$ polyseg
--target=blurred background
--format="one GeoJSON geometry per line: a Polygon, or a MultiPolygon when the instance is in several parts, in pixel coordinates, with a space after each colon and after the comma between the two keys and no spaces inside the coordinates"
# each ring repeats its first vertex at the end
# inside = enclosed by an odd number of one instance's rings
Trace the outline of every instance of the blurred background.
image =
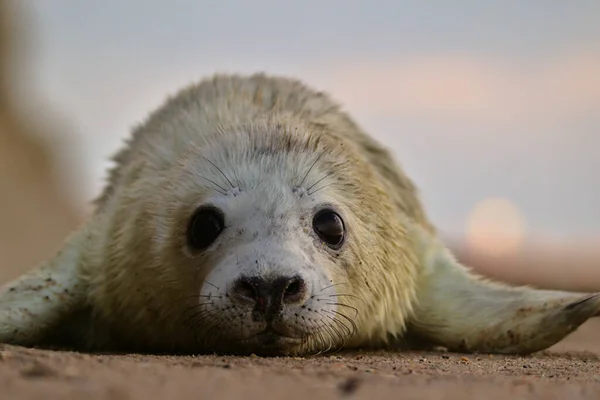
{"type": "Polygon", "coordinates": [[[119,148],[133,126],[182,86],[218,71],[248,73],[259,71],[295,76],[335,97],[367,131],[387,145],[417,184],[430,216],[459,257],[488,275],[513,282],[550,286],[562,278],[586,290],[600,290],[600,184],[600,2],[595,0],[571,2],[523,1],[484,2],[470,1],[312,1],[155,1],[147,0],[79,2],[60,0],[0,0],[0,282],[10,279],[49,256],[91,210],[89,201],[101,191],[111,155],[119,148]]]}

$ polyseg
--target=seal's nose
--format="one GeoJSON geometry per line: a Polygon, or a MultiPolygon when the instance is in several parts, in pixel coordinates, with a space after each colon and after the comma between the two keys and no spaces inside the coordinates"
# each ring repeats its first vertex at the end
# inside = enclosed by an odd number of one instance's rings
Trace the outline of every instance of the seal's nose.
{"type": "Polygon", "coordinates": [[[240,301],[254,303],[257,311],[267,314],[277,313],[286,305],[303,304],[306,299],[307,286],[305,280],[298,276],[288,277],[280,277],[272,279],[267,279],[255,276],[253,277],[241,277],[236,280],[232,288],[232,293],[235,298],[240,301]]]}

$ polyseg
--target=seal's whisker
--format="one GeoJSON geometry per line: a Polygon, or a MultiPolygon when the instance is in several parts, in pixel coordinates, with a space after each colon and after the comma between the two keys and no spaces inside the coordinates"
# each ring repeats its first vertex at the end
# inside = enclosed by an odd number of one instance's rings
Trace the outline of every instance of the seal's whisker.
{"type": "Polygon", "coordinates": [[[323,351],[323,353],[327,352],[333,347],[333,343],[338,341],[335,340],[335,336],[339,337],[340,333],[330,324],[326,324],[324,320],[321,324],[322,325],[321,330],[323,338],[323,345],[328,346],[323,351]]]}
{"type": "Polygon", "coordinates": [[[205,316],[209,315],[214,311],[218,312],[219,310],[205,308],[205,309],[198,311],[185,317],[186,318],[190,321],[194,321],[198,320],[198,317],[205,316]]]}
{"type": "Polygon", "coordinates": [[[304,322],[304,324],[307,329],[308,327],[308,330],[304,331],[306,335],[306,341],[303,347],[302,351],[305,352],[309,351],[312,346],[313,346],[312,343],[316,341],[316,337],[318,337],[319,325],[312,321],[313,320],[309,320],[304,322]]]}
{"type": "MultiPolygon", "coordinates": [[[[337,304],[335,299],[338,297],[346,297],[354,299],[359,300],[364,303],[365,303],[364,299],[362,299],[356,296],[348,294],[333,295],[329,295],[325,294],[326,295],[320,295],[312,296],[311,299],[313,299],[317,301],[327,301],[330,303],[324,303],[330,305],[337,304]]],[[[348,305],[344,304],[344,306],[350,306],[348,305]]]]}
{"type": "Polygon", "coordinates": [[[333,182],[328,184],[327,184],[317,188],[312,191],[313,192],[307,191],[308,196],[309,195],[313,195],[319,191],[326,188],[331,186],[337,183],[333,182]]]}
{"type": "Polygon", "coordinates": [[[353,328],[353,333],[354,335],[357,331],[357,326],[353,319],[344,314],[334,310],[324,310],[325,312],[332,313],[338,315],[343,318],[351,324],[353,328]]]}
{"type": "Polygon", "coordinates": [[[364,299],[352,294],[345,293],[341,293],[339,294],[323,295],[331,298],[344,297],[352,298],[352,299],[360,301],[366,304],[365,300],[364,299]]]}
{"type": "Polygon", "coordinates": [[[205,331],[202,336],[202,341],[205,347],[214,349],[215,344],[211,336],[215,331],[220,330],[219,327],[220,324],[211,324],[205,331]]]}
{"type": "Polygon", "coordinates": [[[199,311],[193,314],[188,316],[189,321],[194,321],[194,324],[195,323],[201,320],[197,317],[204,316],[204,320],[208,321],[208,317],[212,316],[221,311],[219,308],[214,308],[210,309],[206,308],[204,309],[199,311]]]}
{"type": "Polygon", "coordinates": [[[203,339],[205,339],[211,329],[219,329],[221,324],[215,323],[215,321],[220,321],[219,315],[221,311],[219,308],[215,310],[210,310],[213,311],[206,314],[202,320],[199,319],[195,320],[191,326],[194,334],[203,339]],[[199,330],[198,326],[200,323],[204,323],[199,330]]]}
{"type": "Polygon", "coordinates": [[[355,313],[354,317],[352,318],[356,318],[357,317],[359,313],[357,308],[354,307],[343,303],[335,302],[333,303],[324,303],[327,305],[334,305],[348,308],[354,311],[355,313]]]}
{"type": "MultiPolygon", "coordinates": [[[[334,317],[328,316],[324,316],[326,317],[333,321],[335,323],[341,326],[346,330],[347,330],[347,334],[341,338],[349,336],[352,334],[352,330],[345,324],[340,320],[334,317]]],[[[325,309],[324,311],[326,311],[325,309]]]]}
{"type": "Polygon", "coordinates": [[[339,282],[341,283],[332,284],[325,287],[320,290],[320,292],[321,292],[330,288],[340,285],[350,285],[350,282],[339,282]]]}
{"type": "Polygon", "coordinates": [[[340,321],[330,316],[324,315],[322,315],[326,318],[332,321],[331,329],[332,329],[337,333],[338,341],[344,341],[344,338],[351,333],[351,330],[344,324],[340,321]],[[338,328],[334,325],[332,324],[337,324],[337,326],[347,331],[347,333],[345,334],[338,330],[338,328]]]}
{"type": "MultiPolygon", "coordinates": [[[[333,339],[332,334],[333,331],[339,339],[343,337],[342,333],[336,329],[338,328],[333,325],[334,324],[325,324],[324,322],[324,329],[329,332],[330,338],[331,339],[333,339]]],[[[325,318],[327,318],[333,322],[334,319],[330,317],[325,316],[325,318]]]]}
{"type": "Polygon", "coordinates": [[[204,294],[200,294],[193,297],[194,298],[206,298],[211,299],[209,298],[221,299],[225,297],[224,295],[218,294],[217,295],[213,294],[207,294],[209,295],[204,294]]]}
{"type": "Polygon", "coordinates": [[[319,183],[321,182],[328,177],[333,175],[335,173],[332,171],[326,174],[315,182],[305,190],[310,194],[310,190],[319,183]]]}
{"type": "Polygon", "coordinates": [[[319,154],[311,165],[309,169],[308,169],[300,183],[297,186],[301,187],[307,177],[317,163],[322,157],[325,153],[325,150],[319,154]]]}
{"type": "MultiPolygon", "coordinates": [[[[191,310],[192,310],[205,306],[207,303],[198,303],[199,304],[195,304],[188,306],[184,309],[184,313],[188,312],[191,310]]],[[[212,303],[208,303],[208,304],[210,304],[212,303]]]]}
{"type": "MultiPolygon", "coordinates": [[[[350,333],[344,335],[342,334],[339,335],[339,340],[337,341],[337,345],[334,347],[332,346],[333,351],[343,348],[347,341],[350,335],[350,333]]],[[[334,319],[334,322],[343,327],[349,331],[349,329],[340,321],[334,319]]]]}
{"type": "Polygon", "coordinates": [[[213,166],[216,168],[229,184],[232,187],[230,188],[235,188],[235,187],[231,181],[225,174],[222,170],[221,168],[220,168],[213,162],[206,157],[202,155],[199,156],[201,157],[211,164],[213,166]]]}
{"type": "Polygon", "coordinates": [[[328,348],[324,349],[323,353],[326,353],[330,351],[333,347],[334,343],[336,343],[336,341],[334,338],[335,335],[332,329],[332,325],[327,325],[326,329],[325,327],[325,332],[327,333],[328,337],[327,343],[327,347],[328,348]]]}
{"type": "Polygon", "coordinates": [[[235,181],[236,179],[237,186],[240,190],[242,189],[241,185],[241,181],[240,181],[239,177],[235,168],[233,168],[232,171],[234,175],[235,181]]]}
{"type": "Polygon", "coordinates": [[[210,302],[199,303],[187,306],[185,309],[187,312],[187,310],[191,310],[210,305],[214,305],[214,302],[210,301],[210,302]]]}
{"type": "Polygon", "coordinates": [[[223,324],[214,324],[214,329],[211,330],[206,334],[205,341],[209,346],[213,348],[213,352],[218,347],[220,342],[222,342],[222,338],[230,336],[230,332],[232,331],[232,326],[226,324],[226,328],[224,330],[220,328],[223,324]]]}
{"type": "Polygon", "coordinates": [[[324,352],[324,346],[327,342],[323,336],[324,327],[320,326],[320,324],[316,324],[318,328],[313,336],[314,338],[316,335],[316,338],[318,346],[316,346],[317,351],[315,355],[318,355],[324,352]]]}
{"type": "Polygon", "coordinates": [[[221,289],[217,286],[206,280],[205,279],[204,283],[209,285],[217,289],[218,290],[219,290],[221,289]]]}
{"type": "Polygon", "coordinates": [[[199,175],[198,176],[198,177],[204,179],[209,182],[216,186],[219,190],[214,189],[221,194],[226,196],[227,194],[227,190],[212,180],[203,176],[199,175]]]}

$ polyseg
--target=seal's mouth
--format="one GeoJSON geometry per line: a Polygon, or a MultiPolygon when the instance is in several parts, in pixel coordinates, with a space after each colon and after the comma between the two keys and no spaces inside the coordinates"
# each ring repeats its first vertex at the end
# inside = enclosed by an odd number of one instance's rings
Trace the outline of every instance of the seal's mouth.
{"type": "Polygon", "coordinates": [[[293,337],[284,335],[271,328],[268,328],[263,331],[248,338],[244,339],[239,342],[250,353],[263,356],[276,356],[288,354],[304,342],[302,337],[293,337]]]}

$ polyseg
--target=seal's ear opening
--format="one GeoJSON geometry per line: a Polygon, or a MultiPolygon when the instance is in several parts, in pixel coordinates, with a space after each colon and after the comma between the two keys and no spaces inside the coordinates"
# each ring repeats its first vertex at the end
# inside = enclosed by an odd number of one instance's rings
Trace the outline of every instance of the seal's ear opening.
{"type": "Polygon", "coordinates": [[[88,224],[70,236],[61,250],[51,259],[24,275],[0,287],[0,343],[28,346],[42,345],[53,330],[58,329],[62,322],[67,320],[85,305],[85,291],[79,277],[79,268],[89,235],[88,224]]]}
{"type": "Polygon", "coordinates": [[[553,345],[575,330],[591,317],[600,315],[600,294],[581,294],[535,289],[527,287],[513,287],[484,279],[460,264],[445,246],[430,233],[416,226],[411,226],[411,238],[415,244],[421,264],[421,272],[413,318],[409,323],[409,336],[418,338],[418,342],[445,347],[450,351],[524,354],[542,350],[553,345]]]}

